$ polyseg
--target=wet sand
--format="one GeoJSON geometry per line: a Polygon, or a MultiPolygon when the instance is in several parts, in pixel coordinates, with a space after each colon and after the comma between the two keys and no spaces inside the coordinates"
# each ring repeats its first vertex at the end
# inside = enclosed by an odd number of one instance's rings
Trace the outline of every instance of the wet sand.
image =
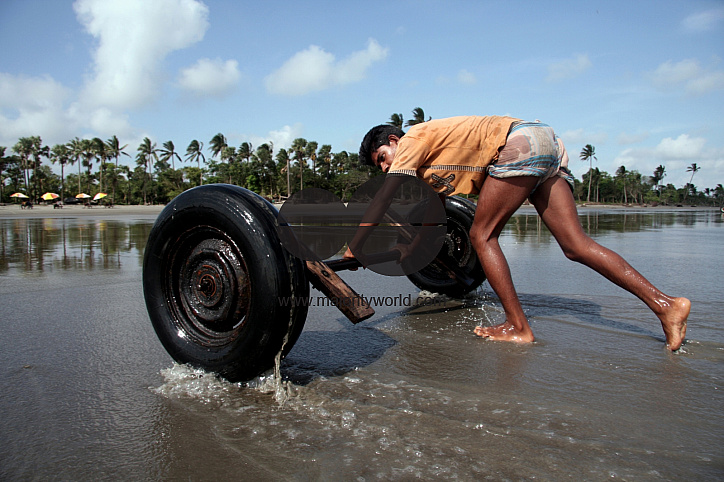
{"type": "MultiPolygon", "coordinates": [[[[284,390],[267,377],[245,387],[173,363],[153,332],[143,301],[141,263],[148,232],[162,206],[54,210],[48,206],[25,211],[0,206],[0,411],[3,415],[0,448],[0,479],[256,480],[516,480],[534,478],[549,480],[721,480],[724,476],[724,428],[720,422],[724,398],[724,307],[720,291],[724,260],[719,254],[724,226],[722,215],[702,210],[580,208],[582,224],[601,243],[619,252],[665,291],[690,297],[693,304],[685,346],[676,353],[667,352],[659,323],[639,301],[582,267],[566,260],[530,207],[521,208],[500,238],[537,341],[526,347],[480,340],[471,333],[475,325],[501,322],[501,307],[487,285],[462,301],[442,300],[435,304],[377,305],[375,317],[353,326],[334,307],[312,306],[303,333],[281,367],[284,390]]],[[[361,270],[341,275],[364,296],[427,297],[406,280],[361,270]]]]}

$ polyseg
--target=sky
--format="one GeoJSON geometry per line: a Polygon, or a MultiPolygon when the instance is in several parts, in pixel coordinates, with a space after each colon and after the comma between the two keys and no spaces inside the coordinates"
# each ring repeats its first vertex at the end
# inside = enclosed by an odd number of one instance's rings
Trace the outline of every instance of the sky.
{"type": "Polygon", "coordinates": [[[506,115],[550,124],[568,147],[571,171],[579,180],[589,167],[578,155],[587,143],[596,147],[595,167],[614,175],[619,166],[650,176],[659,164],[666,166],[665,182],[682,188],[692,177],[686,168],[695,162],[701,169],[692,180],[699,190],[724,182],[724,0],[552,1],[397,0],[356,2],[334,1],[131,0],[0,0],[0,145],[11,148],[20,137],[39,135],[48,146],[78,138],[117,136],[133,158],[144,136],[161,146],[170,139],[182,155],[194,138],[207,146],[214,135],[221,132],[232,146],[273,141],[275,152],[299,137],[331,145],[333,151],[357,152],[365,131],[399,113],[407,120],[417,106],[432,118],[466,115],[506,115]]]}

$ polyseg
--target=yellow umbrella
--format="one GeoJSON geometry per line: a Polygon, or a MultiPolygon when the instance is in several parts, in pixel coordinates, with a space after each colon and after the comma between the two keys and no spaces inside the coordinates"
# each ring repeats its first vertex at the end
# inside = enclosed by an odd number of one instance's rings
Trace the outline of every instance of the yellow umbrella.
{"type": "Polygon", "coordinates": [[[105,193],[104,193],[100,192],[102,193],[97,193],[93,198],[93,200],[98,200],[103,198],[107,196],[109,194],[105,193]]]}
{"type": "Polygon", "coordinates": [[[42,199],[47,201],[56,199],[60,197],[61,196],[55,193],[46,192],[46,193],[41,196],[41,200],[42,199]]]}
{"type": "Polygon", "coordinates": [[[83,193],[81,193],[75,196],[75,197],[79,199],[83,199],[90,198],[91,196],[87,194],[83,193]]]}
{"type": "Polygon", "coordinates": [[[21,198],[28,198],[28,196],[22,193],[18,192],[11,195],[10,197],[21,198]]]}

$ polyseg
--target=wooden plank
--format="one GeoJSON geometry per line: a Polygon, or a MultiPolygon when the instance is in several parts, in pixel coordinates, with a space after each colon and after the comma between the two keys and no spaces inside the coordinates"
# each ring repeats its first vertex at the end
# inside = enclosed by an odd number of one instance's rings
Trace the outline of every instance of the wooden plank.
{"type": "Polygon", "coordinates": [[[356,324],[369,318],[375,314],[374,310],[370,307],[369,303],[358,294],[330,268],[323,261],[306,261],[306,264],[312,285],[330,299],[351,322],[356,324]]]}

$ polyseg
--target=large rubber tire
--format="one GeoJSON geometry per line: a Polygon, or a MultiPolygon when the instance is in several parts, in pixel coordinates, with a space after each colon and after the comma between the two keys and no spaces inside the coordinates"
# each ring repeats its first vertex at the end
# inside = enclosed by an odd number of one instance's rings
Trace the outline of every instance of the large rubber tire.
{"type": "Polygon", "coordinates": [[[409,280],[419,288],[425,290],[446,295],[455,298],[461,298],[478,288],[485,281],[486,277],[470,239],[469,233],[473,222],[476,205],[470,201],[456,196],[446,197],[445,204],[447,219],[447,235],[438,255],[447,265],[455,265],[475,281],[469,286],[453,279],[434,261],[424,268],[407,276],[409,280]]]}
{"type": "Polygon", "coordinates": [[[213,372],[231,381],[249,380],[273,367],[276,355],[288,353],[301,333],[307,314],[307,306],[294,306],[293,299],[306,299],[309,295],[309,286],[302,261],[288,253],[280,243],[275,226],[278,211],[263,198],[245,189],[233,185],[211,184],[185,191],[168,204],[158,217],[150,233],[144,256],[143,273],[144,296],[151,321],[160,341],[174,360],[213,372]]]}

